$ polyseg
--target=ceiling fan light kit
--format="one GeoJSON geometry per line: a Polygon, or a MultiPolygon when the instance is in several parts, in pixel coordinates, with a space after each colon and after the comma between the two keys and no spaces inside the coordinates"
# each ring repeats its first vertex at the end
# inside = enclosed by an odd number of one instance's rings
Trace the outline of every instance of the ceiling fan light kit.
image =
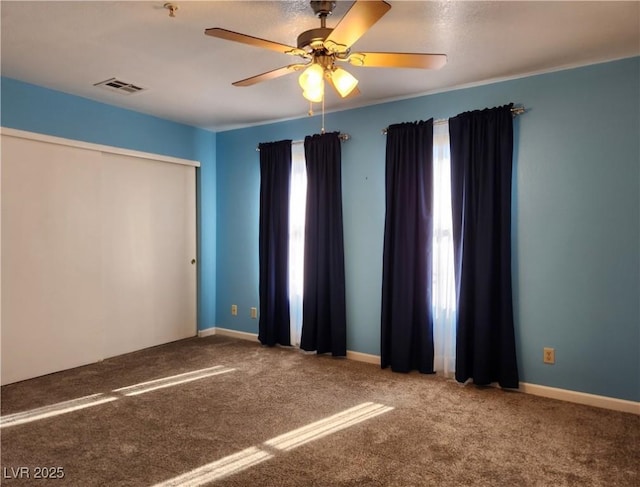
{"type": "Polygon", "coordinates": [[[303,90],[303,96],[308,100],[314,102],[321,102],[324,96],[324,69],[318,64],[312,64],[311,66],[307,67],[299,77],[299,83],[303,90]]]}
{"type": "Polygon", "coordinates": [[[355,77],[345,70],[337,66],[331,73],[331,77],[333,81],[334,86],[340,95],[341,97],[345,97],[352,93],[356,87],[358,83],[358,81],[355,77]]]}
{"type": "Polygon", "coordinates": [[[297,38],[297,47],[291,46],[219,28],[206,29],[205,34],[211,36],[300,57],[307,61],[305,64],[292,64],[235,82],[233,86],[250,86],[259,82],[276,78],[289,73],[304,70],[299,77],[299,83],[303,90],[303,97],[312,102],[323,102],[325,80],[342,98],[359,94],[358,80],[346,70],[336,65],[336,63],[347,62],[355,66],[370,67],[399,68],[438,69],[446,63],[446,54],[410,53],[383,53],[351,52],[351,46],[368,30],[389,11],[392,6],[382,0],[356,0],[334,28],[327,28],[325,19],[331,15],[336,5],[336,1],[310,1],[311,8],[320,19],[322,26],[301,33],[297,38]]]}

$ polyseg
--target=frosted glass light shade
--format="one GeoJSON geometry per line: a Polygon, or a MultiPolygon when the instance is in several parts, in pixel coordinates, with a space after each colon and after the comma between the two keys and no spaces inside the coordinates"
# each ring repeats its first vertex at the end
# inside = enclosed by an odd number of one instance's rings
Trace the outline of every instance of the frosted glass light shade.
{"type": "Polygon", "coordinates": [[[299,83],[304,91],[317,90],[323,83],[324,70],[321,65],[313,63],[310,67],[305,69],[299,78],[299,83]]]}
{"type": "Polygon", "coordinates": [[[303,71],[299,78],[299,83],[303,90],[303,96],[308,100],[312,102],[321,102],[324,96],[324,70],[322,66],[314,63],[303,71]]]}
{"type": "Polygon", "coordinates": [[[303,97],[312,102],[316,102],[318,103],[322,101],[324,94],[324,83],[321,79],[321,83],[319,86],[309,89],[303,91],[303,97]]]}
{"type": "Polygon", "coordinates": [[[358,84],[358,80],[348,72],[341,68],[336,68],[332,73],[332,78],[334,85],[341,96],[341,97],[345,97],[350,94],[357,85],[358,84]]]}

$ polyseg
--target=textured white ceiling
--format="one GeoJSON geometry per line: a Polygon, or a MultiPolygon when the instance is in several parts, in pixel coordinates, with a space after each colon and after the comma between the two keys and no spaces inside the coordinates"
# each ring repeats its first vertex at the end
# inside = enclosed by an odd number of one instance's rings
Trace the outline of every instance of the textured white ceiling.
{"type": "MultiPolygon", "coordinates": [[[[1,1],[1,6],[1,72],[4,76],[207,129],[219,130],[306,115],[308,104],[302,97],[295,73],[250,87],[233,87],[232,82],[292,63],[291,56],[205,36],[205,28],[220,27],[294,46],[299,32],[320,26],[307,1],[208,1],[174,2],[179,8],[175,18],[170,18],[162,0],[106,2],[86,1],[1,1]],[[129,97],[96,88],[92,84],[114,76],[148,89],[129,97]]],[[[360,81],[360,96],[345,101],[328,91],[326,110],[343,109],[483,82],[640,55],[640,2],[518,2],[456,1],[436,2],[391,0],[392,9],[355,44],[353,51],[431,52],[448,54],[448,64],[439,71],[347,67],[360,81]]],[[[353,2],[339,2],[327,25],[333,27],[353,2]]]]}

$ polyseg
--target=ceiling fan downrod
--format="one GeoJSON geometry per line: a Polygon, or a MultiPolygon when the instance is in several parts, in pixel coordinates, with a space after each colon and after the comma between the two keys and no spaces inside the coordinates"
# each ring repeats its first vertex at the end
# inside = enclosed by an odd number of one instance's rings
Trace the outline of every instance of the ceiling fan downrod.
{"type": "Polygon", "coordinates": [[[336,5],[336,1],[328,1],[312,0],[310,3],[315,15],[321,19],[321,27],[324,28],[326,27],[326,17],[332,14],[333,10],[336,5]]]}
{"type": "Polygon", "coordinates": [[[331,33],[334,30],[326,27],[326,18],[331,15],[336,5],[336,1],[328,1],[312,0],[310,3],[315,15],[321,19],[321,26],[318,28],[311,29],[301,33],[297,39],[297,46],[299,49],[315,51],[323,48],[323,42],[331,33]]]}

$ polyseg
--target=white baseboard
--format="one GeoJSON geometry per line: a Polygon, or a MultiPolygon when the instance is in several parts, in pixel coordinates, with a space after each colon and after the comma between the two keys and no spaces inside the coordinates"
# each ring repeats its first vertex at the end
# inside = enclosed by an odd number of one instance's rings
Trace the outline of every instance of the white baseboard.
{"type": "MultiPolygon", "coordinates": [[[[239,331],[217,327],[212,327],[198,332],[198,337],[204,337],[212,335],[216,335],[227,336],[252,341],[258,341],[258,335],[254,333],[241,332],[239,331]]],[[[346,358],[351,360],[373,364],[380,365],[380,357],[376,355],[352,351],[348,350],[346,358]]]]}
{"type": "Polygon", "coordinates": [[[351,360],[368,363],[373,364],[380,366],[380,356],[376,355],[347,350],[346,358],[351,360]]]}
{"type": "Polygon", "coordinates": [[[200,330],[198,333],[198,337],[204,337],[212,335],[218,335],[231,337],[255,342],[258,341],[258,336],[254,333],[245,332],[229,329],[217,327],[212,327],[204,330],[200,330]]]}
{"type": "Polygon", "coordinates": [[[216,333],[216,329],[215,327],[211,327],[203,330],[198,330],[197,335],[200,338],[209,336],[217,334],[216,333]]]}
{"type": "Polygon", "coordinates": [[[524,393],[586,405],[640,415],[640,402],[632,401],[569,390],[550,387],[541,385],[525,383],[521,382],[519,390],[524,393]]]}
{"type": "MultiPolygon", "coordinates": [[[[521,382],[518,391],[534,395],[612,410],[640,415],[640,402],[638,402],[574,391],[521,382]]],[[[216,327],[198,331],[198,336],[203,337],[213,335],[219,335],[232,337],[245,340],[258,341],[257,334],[216,327]]],[[[347,359],[378,365],[380,365],[380,356],[376,355],[352,351],[347,350],[347,359]]]]}

